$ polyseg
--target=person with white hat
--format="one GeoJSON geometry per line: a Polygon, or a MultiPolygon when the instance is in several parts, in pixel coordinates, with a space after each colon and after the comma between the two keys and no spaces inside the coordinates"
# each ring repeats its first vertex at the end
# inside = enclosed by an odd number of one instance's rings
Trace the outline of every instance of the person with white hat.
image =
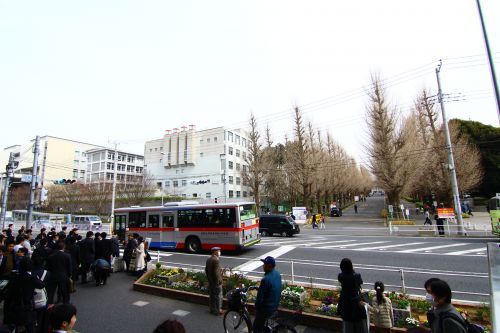
{"type": "Polygon", "coordinates": [[[221,270],[219,258],[221,254],[221,247],[213,247],[211,250],[211,256],[207,259],[206,263],[205,272],[207,276],[209,287],[209,303],[210,313],[218,316],[219,315],[223,314],[221,309],[222,305],[222,297],[223,299],[222,290],[222,270],[221,270]]]}

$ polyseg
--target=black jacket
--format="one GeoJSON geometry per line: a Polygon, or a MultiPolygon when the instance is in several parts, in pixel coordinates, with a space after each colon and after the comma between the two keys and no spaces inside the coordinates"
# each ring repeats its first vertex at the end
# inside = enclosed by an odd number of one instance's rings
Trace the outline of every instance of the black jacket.
{"type": "Polygon", "coordinates": [[[48,257],[47,262],[46,268],[51,274],[51,280],[57,282],[66,280],[70,278],[72,271],[72,267],[71,258],[69,254],[61,251],[57,251],[48,257]]]}
{"type": "Polygon", "coordinates": [[[0,278],[3,279],[8,279],[12,271],[17,269],[17,261],[14,253],[12,252],[5,252],[1,262],[0,265],[0,278]],[[7,263],[8,257],[9,255],[12,261],[12,269],[9,271],[7,271],[7,263]]]}
{"type": "Polygon", "coordinates": [[[103,258],[109,260],[112,254],[112,244],[110,239],[103,239],[96,243],[96,259],[103,258]]]}
{"type": "Polygon", "coordinates": [[[79,243],[80,251],[80,257],[81,263],[88,264],[90,264],[94,262],[95,258],[95,244],[93,239],[91,238],[86,238],[79,243]]]}
{"type": "Polygon", "coordinates": [[[118,240],[116,237],[114,237],[110,239],[111,243],[111,249],[113,258],[114,257],[119,257],[120,255],[119,241],[118,240]]]}
{"type": "Polygon", "coordinates": [[[126,260],[126,261],[131,259],[133,251],[135,250],[138,245],[137,240],[134,238],[132,238],[132,239],[128,241],[126,247],[124,251],[123,259],[126,260]]]}
{"type": "Polygon", "coordinates": [[[48,247],[42,247],[44,246],[36,248],[33,252],[32,257],[32,258],[37,257],[39,257],[38,256],[43,258],[43,262],[45,263],[48,257],[52,252],[52,251],[53,250],[48,247]]]}
{"type": "Polygon", "coordinates": [[[338,312],[344,321],[359,321],[367,318],[366,309],[359,304],[361,297],[360,293],[363,282],[360,274],[356,273],[352,274],[348,274],[340,273],[338,276],[338,280],[341,285],[341,290],[338,307],[338,312]]]}
{"type": "Polygon", "coordinates": [[[72,264],[72,268],[73,270],[77,270],[80,264],[80,250],[79,246],[75,243],[71,243],[73,244],[69,244],[66,248],[66,252],[70,255],[72,264]]]}
{"type": "Polygon", "coordinates": [[[45,284],[33,274],[25,273],[23,274],[17,274],[11,279],[9,289],[6,296],[4,307],[4,323],[7,324],[24,325],[33,323],[35,321],[34,306],[33,301],[34,289],[36,288],[40,289],[45,287],[45,284]]]}

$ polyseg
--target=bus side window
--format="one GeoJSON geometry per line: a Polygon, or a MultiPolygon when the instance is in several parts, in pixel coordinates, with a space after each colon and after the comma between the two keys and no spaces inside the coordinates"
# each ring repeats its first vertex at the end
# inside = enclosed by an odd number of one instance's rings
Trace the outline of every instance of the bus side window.
{"type": "Polygon", "coordinates": [[[174,226],[174,216],[170,215],[163,215],[162,218],[162,227],[165,228],[173,228],[174,226]]]}
{"type": "Polygon", "coordinates": [[[159,228],[159,215],[151,215],[149,216],[149,220],[148,227],[151,228],[159,228]]]}

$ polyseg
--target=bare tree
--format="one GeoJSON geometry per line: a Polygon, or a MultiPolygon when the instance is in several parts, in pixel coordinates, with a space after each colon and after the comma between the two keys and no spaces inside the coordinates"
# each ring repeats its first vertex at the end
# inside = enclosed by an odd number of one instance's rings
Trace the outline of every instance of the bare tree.
{"type": "Polygon", "coordinates": [[[137,176],[133,178],[125,183],[117,184],[118,191],[117,192],[117,198],[126,206],[139,205],[148,198],[152,197],[156,191],[154,179],[152,175],[146,173],[141,176],[137,176]]]}
{"type": "Polygon", "coordinates": [[[245,161],[248,167],[247,171],[243,173],[243,177],[246,183],[248,183],[254,197],[258,212],[260,212],[261,189],[263,184],[264,178],[263,155],[261,140],[257,122],[255,116],[251,112],[249,123],[250,127],[248,153],[245,161]]]}

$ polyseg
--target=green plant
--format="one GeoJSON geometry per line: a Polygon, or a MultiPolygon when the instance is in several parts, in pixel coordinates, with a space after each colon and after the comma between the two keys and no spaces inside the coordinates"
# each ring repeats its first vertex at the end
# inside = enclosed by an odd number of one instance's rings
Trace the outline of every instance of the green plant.
{"type": "Polygon", "coordinates": [[[255,283],[251,280],[247,278],[242,274],[239,274],[235,273],[233,274],[232,274],[227,278],[223,284],[223,290],[224,294],[225,294],[230,291],[240,287],[243,285],[248,286],[254,285],[255,283]]]}
{"type": "Polygon", "coordinates": [[[155,265],[157,270],[160,270],[161,268],[161,263],[159,262],[158,261],[155,265]]]}
{"type": "Polygon", "coordinates": [[[489,322],[490,320],[490,309],[488,305],[484,303],[482,305],[477,308],[475,313],[474,320],[477,320],[483,322],[489,322]]]}
{"type": "Polygon", "coordinates": [[[430,306],[430,305],[427,301],[423,300],[418,300],[413,299],[409,300],[411,308],[416,312],[420,314],[424,314],[429,310],[430,306]]]}
{"type": "Polygon", "coordinates": [[[397,293],[393,291],[393,292],[388,293],[387,296],[391,301],[394,308],[399,309],[407,309],[410,304],[410,300],[406,294],[398,293],[397,293]]]}

